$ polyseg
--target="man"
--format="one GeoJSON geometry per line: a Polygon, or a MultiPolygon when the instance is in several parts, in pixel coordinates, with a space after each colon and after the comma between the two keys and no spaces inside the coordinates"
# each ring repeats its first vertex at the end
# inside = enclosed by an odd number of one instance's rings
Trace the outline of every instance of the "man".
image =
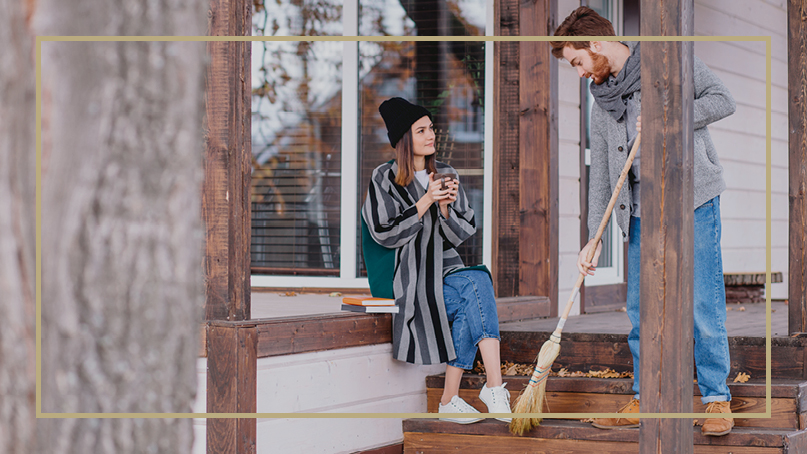
{"type": "MultiPolygon", "coordinates": [[[[699,387],[707,413],[730,413],[730,392],[726,383],[730,368],[727,335],[725,327],[726,309],[720,243],[721,229],[719,195],[725,188],[721,166],[706,126],[735,112],[735,102],[727,89],[699,58],[694,57],[694,353],[699,387]]],[[[567,60],[577,69],[579,76],[593,79],[590,89],[595,101],[591,114],[591,159],[589,193],[589,230],[591,239],[596,231],[641,124],[639,115],[641,106],[640,43],[609,41],[551,41],[553,56],[567,60]]],[[[628,261],[627,312],[632,325],[628,340],[633,357],[635,397],[618,411],[626,417],[595,419],[593,426],[604,429],[639,426],[639,418],[629,418],[628,414],[639,412],[640,384],[639,364],[640,250],[641,211],[640,200],[640,153],[637,152],[628,180],[622,189],[616,204],[616,220],[629,242],[628,261]]],[[[588,7],[580,7],[571,13],[556,30],[555,36],[615,36],[612,24],[588,7]]],[[[728,434],[734,425],[731,418],[715,417],[706,419],[702,427],[703,435],[718,436],[728,434]]],[[[602,244],[598,243],[591,263],[585,260],[589,250],[595,246],[592,239],[579,254],[578,265],[581,273],[594,274],[602,244]]]]}

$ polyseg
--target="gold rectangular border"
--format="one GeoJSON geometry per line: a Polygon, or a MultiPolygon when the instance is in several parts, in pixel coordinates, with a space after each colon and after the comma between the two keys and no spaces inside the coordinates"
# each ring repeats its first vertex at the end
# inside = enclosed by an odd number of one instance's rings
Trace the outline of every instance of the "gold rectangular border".
{"type": "MultiPolygon", "coordinates": [[[[36,314],[36,418],[114,419],[119,418],[220,418],[224,419],[279,418],[295,419],[300,418],[382,418],[415,419],[435,418],[436,414],[424,413],[42,413],[41,407],[41,198],[41,42],[168,42],[187,41],[194,42],[311,41],[475,41],[497,42],[514,41],[552,41],[557,39],[550,36],[469,36],[455,37],[447,36],[425,37],[401,36],[285,36],[277,37],[253,36],[37,36],[35,41],[36,51],[36,314]]],[[[626,36],[563,37],[568,41],[670,41],[674,42],[695,41],[765,41],[766,47],[766,268],[766,413],[742,413],[742,418],[753,419],[771,418],[771,300],[770,292],[771,276],[771,42],[772,36],[626,36]]],[[[518,416],[525,418],[567,419],[608,418],[618,417],[618,413],[525,413],[518,416]]],[[[637,413],[636,418],[647,418],[694,419],[703,417],[703,413],[637,413]]],[[[481,418],[491,418],[507,416],[503,414],[481,413],[481,418]]]]}

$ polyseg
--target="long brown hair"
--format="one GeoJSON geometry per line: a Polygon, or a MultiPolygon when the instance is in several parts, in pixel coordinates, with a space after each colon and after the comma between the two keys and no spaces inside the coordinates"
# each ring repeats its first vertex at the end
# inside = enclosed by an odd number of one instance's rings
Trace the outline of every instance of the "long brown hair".
{"type": "MultiPolygon", "coordinates": [[[[411,127],[401,138],[397,143],[395,149],[396,161],[398,165],[398,172],[396,176],[395,183],[404,187],[411,183],[414,178],[415,170],[414,165],[413,141],[411,127]]],[[[436,173],[435,156],[436,153],[425,157],[425,168],[428,173],[436,173]]]]}
{"type": "MultiPolygon", "coordinates": [[[[567,36],[616,36],[612,23],[598,14],[591,8],[584,6],[580,6],[569,15],[560,25],[555,32],[554,36],[562,37],[567,36]]],[[[570,46],[574,49],[588,49],[590,46],[590,41],[550,41],[553,56],[559,59],[563,59],[563,50],[566,46],[570,46]]]]}

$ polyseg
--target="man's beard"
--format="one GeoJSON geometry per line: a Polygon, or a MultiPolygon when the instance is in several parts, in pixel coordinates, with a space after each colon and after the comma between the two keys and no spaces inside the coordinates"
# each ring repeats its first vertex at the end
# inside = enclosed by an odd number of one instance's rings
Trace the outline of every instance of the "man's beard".
{"type": "Polygon", "coordinates": [[[610,66],[606,57],[597,53],[593,53],[590,49],[586,49],[592,59],[593,69],[591,73],[591,77],[594,83],[598,85],[601,84],[607,80],[611,72],[610,66]]]}

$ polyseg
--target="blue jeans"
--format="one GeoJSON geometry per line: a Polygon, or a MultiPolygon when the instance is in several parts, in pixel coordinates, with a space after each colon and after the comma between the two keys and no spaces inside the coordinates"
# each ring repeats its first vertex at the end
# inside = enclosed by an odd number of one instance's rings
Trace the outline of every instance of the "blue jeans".
{"type": "Polygon", "coordinates": [[[490,277],[486,272],[477,270],[466,270],[457,272],[444,277],[443,295],[448,319],[451,324],[451,331],[453,343],[457,358],[447,364],[462,369],[472,369],[477,350],[477,344],[484,338],[500,338],[497,312],[492,283],[490,277]]]}
{"type": "MultiPolygon", "coordinates": [[[[705,404],[715,401],[731,401],[731,396],[726,381],[730,371],[730,364],[727,334],[725,326],[726,314],[725,292],[720,241],[721,237],[720,202],[718,196],[694,210],[694,283],[693,287],[694,309],[694,356],[699,388],[702,396],[701,401],[705,404]]],[[[635,398],[639,398],[640,388],[639,354],[640,316],[640,245],[641,225],[640,218],[631,217],[628,255],[627,312],[632,325],[628,341],[633,358],[635,398]]]]}

